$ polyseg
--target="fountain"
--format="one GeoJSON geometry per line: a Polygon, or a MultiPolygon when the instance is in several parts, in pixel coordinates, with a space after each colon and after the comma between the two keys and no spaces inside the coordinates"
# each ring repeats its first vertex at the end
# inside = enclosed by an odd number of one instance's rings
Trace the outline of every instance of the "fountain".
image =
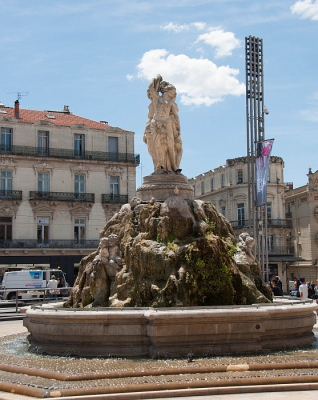
{"type": "Polygon", "coordinates": [[[29,339],[31,348],[49,354],[91,356],[142,356],[159,357],[183,356],[191,352],[197,355],[234,354],[291,348],[309,345],[315,340],[312,329],[316,321],[316,304],[305,302],[293,302],[273,303],[271,291],[261,278],[260,266],[252,252],[254,241],[247,233],[243,233],[237,242],[230,224],[223,215],[219,214],[212,203],[193,199],[193,190],[179,167],[182,154],[182,146],[175,87],[158,76],[149,83],[148,96],[151,101],[144,137],[154,164],[154,173],[144,178],[143,185],[137,189],[137,195],[107,222],[100,235],[99,249],[81,260],[78,276],[69,298],[63,309],[34,307],[27,312],[24,324],[30,332],[29,339]]]}

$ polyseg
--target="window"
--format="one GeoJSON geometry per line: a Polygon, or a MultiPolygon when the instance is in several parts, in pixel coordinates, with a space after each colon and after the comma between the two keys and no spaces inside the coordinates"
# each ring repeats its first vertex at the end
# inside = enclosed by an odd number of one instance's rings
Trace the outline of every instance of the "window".
{"type": "Polygon", "coordinates": [[[108,143],[109,159],[112,161],[117,161],[118,159],[118,138],[116,137],[109,137],[108,139],[108,143]]]}
{"type": "Polygon", "coordinates": [[[267,219],[270,219],[268,220],[272,219],[272,203],[270,202],[268,202],[266,206],[267,212],[267,219]]]}
{"type": "Polygon", "coordinates": [[[0,217],[0,241],[8,240],[12,240],[12,217],[0,217]]]}
{"type": "Polygon", "coordinates": [[[12,129],[10,128],[1,128],[1,152],[11,152],[12,150],[12,129]]]}
{"type": "Polygon", "coordinates": [[[240,203],[238,204],[237,205],[237,214],[238,226],[242,226],[242,228],[245,224],[245,218],[244,203],[240,203]]]}
{"type": "Polygon", "coordinates": [[[119,177],[117,176],[110,176],[110,198],[113,199],[114,199],[119,196],[119,177]]]}
{"type": "Polygon", "coordinates": [[[85,238],[85,218],[75,218],[74,223],[74,243],[76,244],[80,244],[84,242],[85,238]]]}
{"type": "Polygon", "coordinates": [[[84,158],[85,154],[85,135],[81,134],[75,134],[74,137],[74,147],[75,157],[82,158],[84,158]]]}
{"type": "Polygon", "coordinates": [[[211,178],[211,191],[214,191],[214,178],[211,178]]]}
{"type": "Polygon", "coordinates": [[[1,196],[7,197],[12,195],[12,171],[0,171],[0,180],[1,178],[0,184],[1,196]]]}
{"type": "Polygon", "coordinates": [[[196,190],[195,185],[193,185],[194,197],[196,196],[196,190]]]}
{"type": "Polygon", "coordinates": [[[86,176],[82,174],[75,174],[74,181],[74,192],[77,193],[85,193],[85,181],[86,176]]]}
{"type": "Polygon", "coordinates": [[[38,173],[38,192],[49,192],[50,188],[50,174],[46,172],[42,172],[44,173],[38,173]]]}
{"type": "Polygon", "coordinates": [[[86,186],[86,175],[80,174],[75,174],[74,179],[74,199],[82,201],[85,200],[86,186]]]}
{"type": "Polygon", "coordinates": [[[225,185],[225,176],[223,173],[221,176],[221,187],[224,187],[225,185]]]}
{"type": "Polygon", "coordinates": [[[49,154],[49,132],[47,131],[38,131],[38,152],[39,156],[48,156],[49,154]]]}
{"type": "Polygon", "coordinates": [[[244,170],[240,169],[238,170],[237,171],[237,184],[242,184],[243,182],[243,171],[244,170]]]}
{"type": "Polygon", "coordinates": [[[49,225],[50,221],[49,217],[38,217],[37,220],[37,244],[41,246],[49,243],[49,225]]]}
{"type": "Polygon", "coordinates": [[[223,216],[227,216],[225,215],[226,211],[226,207],[225,206],[221,206],[221,212],[223,216]]]}
{"type": "Polygon", "coordinates": [[[204,194],[205,192],[205,184],[204,180],[201,184],[201,194],[204,194]]]}
{"type": "Polygon", "coordinates": [[[267,241],[268,249],[269,252],[273,252],[274,250],[274,235],[268,235],[267,241]]]}

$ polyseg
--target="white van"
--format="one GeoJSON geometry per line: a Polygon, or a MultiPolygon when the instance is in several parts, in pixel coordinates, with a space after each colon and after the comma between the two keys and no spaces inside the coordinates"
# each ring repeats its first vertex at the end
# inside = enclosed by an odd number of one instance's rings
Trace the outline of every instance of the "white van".
{"type": "MultiPolygon", "coordinates": [[[[65,275],[61,270],[57,269],[53,269],[49,270],[23,270],[19,271],[5,272],[3,278],[0,288],[0,294],[2,294],[4,300],[11,300],[16,298],[16,290],[23,289],[26,297],[27,293],[25,290],[32,291],[46,288],[52,274],[57,278],[61,278],[61,282],[64,288],[66,286],[65,275]]],[[[29,295],[30,298],[30,292],[29,295]]]]}

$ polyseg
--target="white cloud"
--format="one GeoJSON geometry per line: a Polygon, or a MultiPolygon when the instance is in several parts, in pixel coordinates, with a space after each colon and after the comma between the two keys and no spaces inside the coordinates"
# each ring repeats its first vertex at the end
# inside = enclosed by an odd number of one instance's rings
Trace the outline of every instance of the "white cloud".
{"type": "Polygon", "coordinates": [[[194,22],[194,23],[178,25],[171,22],[169,24],[162,26],[159,27],[163,30],[170,31],[177,33],[181,32],[185,30],[189,30],[194,27],[195,28],[199,30],[203,30],[205,28],[206,24],[207,23],[201,22],[194,22]]]}
{"type": "Polygon", "coordinates": [[[126,77],[127,80],[130,81],[134,78],[133,75],[127,74],[126,77]]]}
{"type": "Polygon", "coordinates": [[[225,57],[231,55],[233,50],[241,45],[241,41],[235,38],[235,34],[231,32],[226,32],[220,28],[215,28],[208,32],[203,34],[198,37],[196,43],[202,41],[207,44],[215,48],[215,54],[216,58],[225,57]]]}
{"type": "Polygon", "coordinates": [[[240,71],[226,66],[218,66],[210,60],[201,58],[200,59],[190,58],[184,54],[176,55],[170,54],[164,49],[158,49],[145,52],[138,66],[138,77],[149,80],[157,76],[158,72],[162,75],[163,79],[172,83],[176,87],[178,92],[181,96],[181,103],[185,105],[202,105],[209,106],[217,102],[223,101],[225,96],[231,95],[238,96],[245,94],[245,85],[239,81],[236,77],[240,71]]]}
{"type": "Polygon", "coordinates": [[[300,111],[300,114],[303,119],[309,121],[314,122],[318,122],[318,109],[310,109],[306,110],[300,111]]]}
{"type": "Polygon", "coordinates": [[[294,14],[298,14],[303,19],[307,18],[318,21],[318,0],[299,0],[290,7],[292,13],[294,14]]]}

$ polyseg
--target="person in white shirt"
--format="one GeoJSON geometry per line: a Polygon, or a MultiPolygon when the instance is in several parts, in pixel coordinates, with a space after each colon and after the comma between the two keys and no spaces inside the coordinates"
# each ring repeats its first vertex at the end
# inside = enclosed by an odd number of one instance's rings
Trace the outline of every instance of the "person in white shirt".
{"type": "Polygon", "coordinates": [[[300,284],[299,288],[300,296],[301,299],[307,299],[308,297],[308,287],[305,281],[305,279],[306,278],[302,277],[299,279],[301,284],[300,284]]]}
{"type": "Polygon", "coordinates": [[[49,289],[49,300],[56,300],[57,298],[57,294],[55,293],[57,288],[58,283],[55,277],[55,275],[52,275],[50,280],[48,282],[47,287],[51,289],[50,291],[49,289]]]}

